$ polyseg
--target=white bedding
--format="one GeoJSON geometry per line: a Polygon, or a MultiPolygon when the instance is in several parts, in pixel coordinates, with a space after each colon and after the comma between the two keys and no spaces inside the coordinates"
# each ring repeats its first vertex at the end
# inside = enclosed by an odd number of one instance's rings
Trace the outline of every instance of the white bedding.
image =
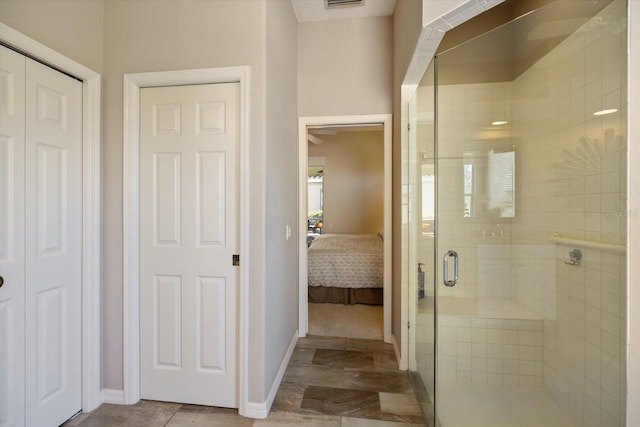
{"type": "Polygon", "coordinates": [[[308,248],[308,286],[315,286],[349,288],[383,288],[383,243],[381,238],[377,235],[349,234],[324,234],[316,238],[308,248]]]}

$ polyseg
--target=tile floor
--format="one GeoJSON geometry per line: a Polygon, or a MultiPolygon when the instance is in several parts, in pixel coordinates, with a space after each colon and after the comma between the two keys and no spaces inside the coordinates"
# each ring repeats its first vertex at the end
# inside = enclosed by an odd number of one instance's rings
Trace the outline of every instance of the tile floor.
{"type": "Polygon", "coordinates": [[[346,338],[309,336],[299,340],[287,369],[268,418],[264,420],[254,420],[239,416],[237,410],[163,402],[141,401],[134,406],[103,405],[91,413],[83,414],[65,423],[64,427],[150,427],[161,426],[174,427],[191,426],[260,427],[301,425],[313,427],[390,427],[423,426],[423,418],[407,372],[398,370],[392,346],[381,341],[346,338]]]}

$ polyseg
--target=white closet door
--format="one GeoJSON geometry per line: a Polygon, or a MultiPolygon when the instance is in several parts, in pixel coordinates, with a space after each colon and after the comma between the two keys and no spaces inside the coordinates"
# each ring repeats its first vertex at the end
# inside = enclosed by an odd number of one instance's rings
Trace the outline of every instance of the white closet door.
{"type": "Polygon", "coordinates": [[[236,332],[238,279],[237,268],[232,265],[232,255],[238,251],[238,203],[239,85],[235,83],[141,89],[140,106],[140,252],[141,392],[142,398],[229,407],[237,407],[236,332]]]}
{"type": "Polygon", "coordinates": [[[25,145],[26,275],[26,417],[28,426],[57,426],[81,409],[81,323],[82,192],[82,159],[81,152],[82,130],[82,83],[32,60],[26,59],[26,141],[25,145]]]}
{"type": "Polygon", "coordinates": [[[57,426],[81,409],[81,280],[82,182],[81,143],[82,87],[80,82],[0,46],[0,275],[5,279],[0,291],[0,426],[57,426]]]}
{"type": "Polygon", "coordinates": [[[0,45],[0,274],[5,281],[0,290],[0,426],[23,426],[25,422],[25,363],[25,256],[25,240],[24,236],[25,224],[24,180],[25,112],[24,96],[25,86],[25,57],[0,45]]]}

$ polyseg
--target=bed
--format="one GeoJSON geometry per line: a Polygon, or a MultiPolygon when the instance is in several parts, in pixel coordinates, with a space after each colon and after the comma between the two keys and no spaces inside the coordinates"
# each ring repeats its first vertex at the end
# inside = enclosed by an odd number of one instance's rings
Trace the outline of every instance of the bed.
{"type": "Polygon", "coordinates": [[[380,235],[370,234],[323,234],[314,239],[308,247],[308,270],[309,302],[316,303],[333,303],[382,305],[383,299],[383,243],[380,235]]]}

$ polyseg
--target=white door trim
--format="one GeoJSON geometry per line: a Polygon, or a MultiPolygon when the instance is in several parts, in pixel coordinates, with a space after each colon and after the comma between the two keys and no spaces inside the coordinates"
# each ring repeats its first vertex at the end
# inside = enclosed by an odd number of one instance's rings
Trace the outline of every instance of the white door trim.
{"type": "Polygon", "coordinates": [[[372,115],[302,117],[299,119],[299,176],[298,180],[299,208],[299,233],[300,237],[299,246],[299,332],[301,338],[307,335],[308,327],[307,249],[306,239],[307,231],[307,172],[308,152],[307,127],[312,126],[338,125],[351,124],[382,124],[384,128],[384,203],[383,211],[384,223],[384,237],[383,241],[384,255],[383,297],[384,329],[384,342],[391,343],[392,337],[391,325],[392,315],[392,175],[392,114],[374,114],[372,115]]]}
{"type": "Polygon", "coordinates": [[[102,339],[101,316],[102,309],[101,288],[102,275],[101,266],[101,251],[102,245],[101,220],[101,78],[99,74],[0,22],[0,41],[9,46],[48,65],[74,76],[82,80],[82,124],[83,128],[82,141],[83,182],[82,195],[83,222],[82,229],[82,378],[82,408],[84,412],[92,411],[102,403],[101,381],[102,375],[102,339]]]}
{"type": "Polygon", "coordinates": [[[124,74],[123,156],[123,336],[123,381],[123,404],[135,404],[140,398],[139,267],[139,143],[139,93],[141,88],[150,87],[195,84],[240,82],[240,90],[240,251],[242,262],[240,267],[238,309],[239,316],[238,329],[238,391],[239,413],[244,415],[248,400],[248,358],[246,352],[248,348],[248,298],[247,285],[249,281],[249,216],[250,206],[248,173],[249,166],[249,89],[250,68],[246,66],[233,67],[124,74]]]}

